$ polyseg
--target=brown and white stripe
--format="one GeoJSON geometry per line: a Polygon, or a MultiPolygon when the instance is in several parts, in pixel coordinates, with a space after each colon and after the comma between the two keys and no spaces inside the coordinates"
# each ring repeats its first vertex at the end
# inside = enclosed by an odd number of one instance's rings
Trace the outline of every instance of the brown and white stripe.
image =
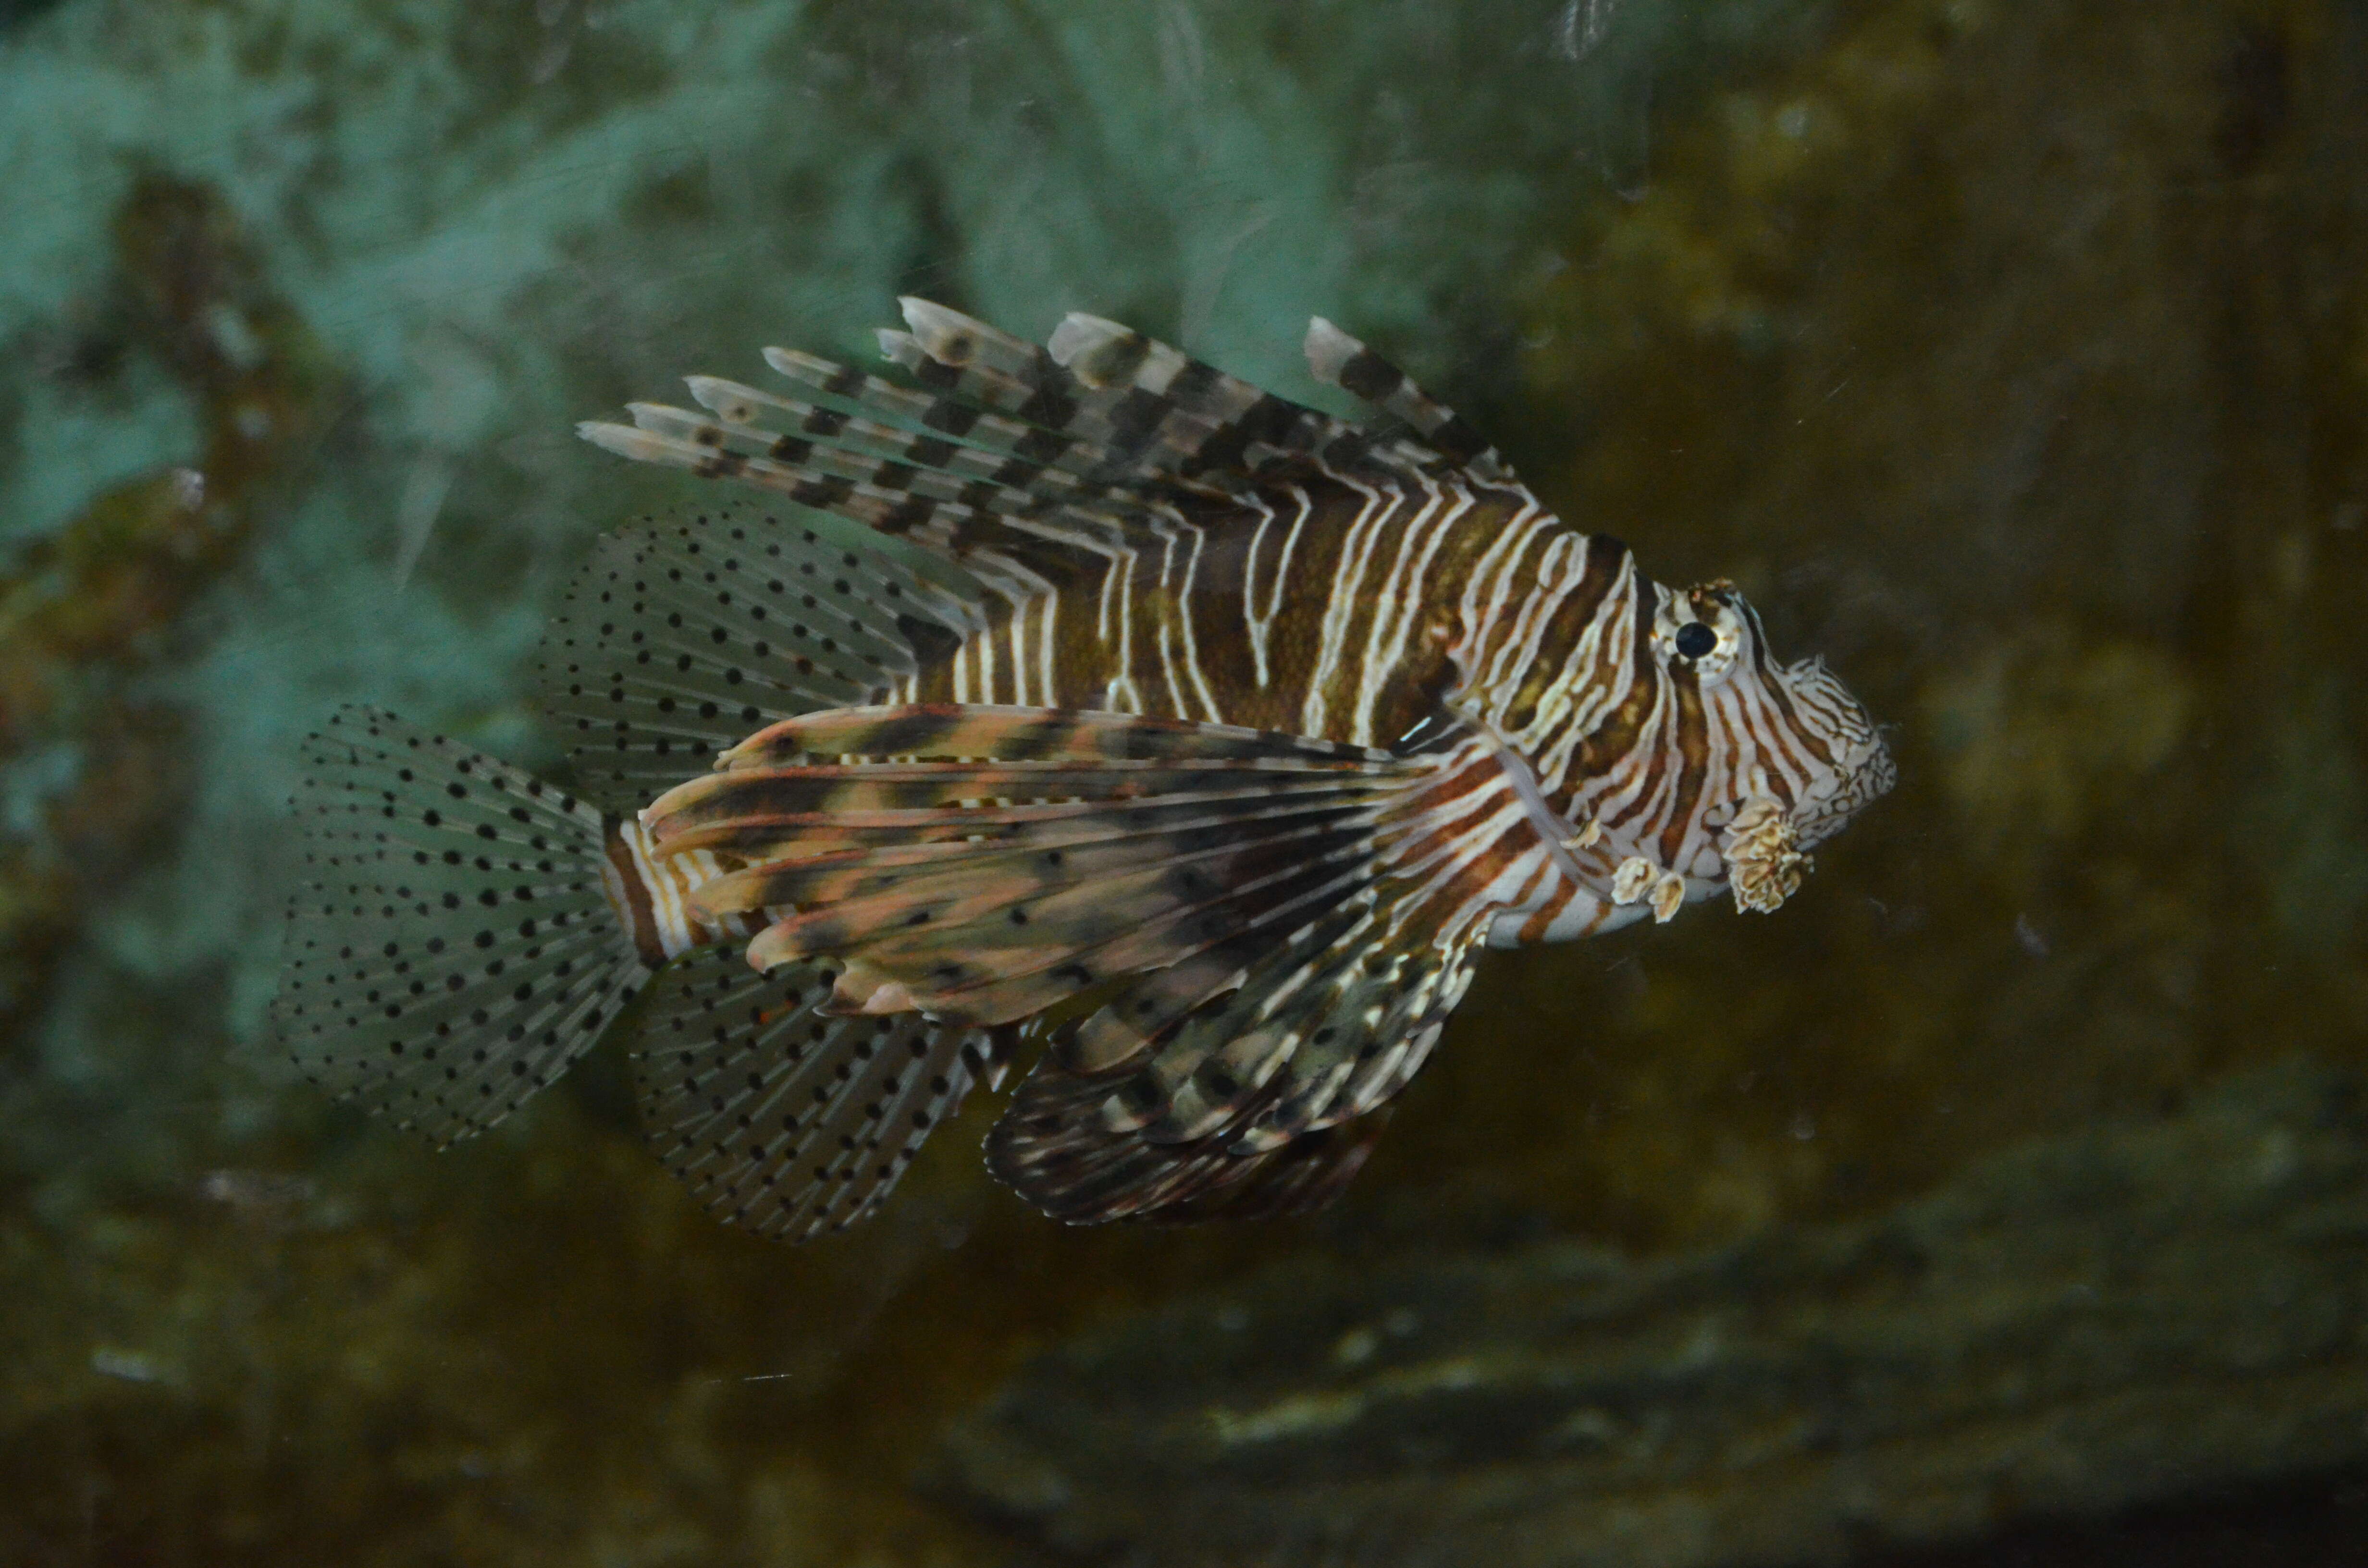
{"type": "MultiPolygon", "coordinates": [[[[1468,981],[1474,947],[1568,939],[1730,891],[1743,908],[1770,909],[1797,885],[1807,850],[1891,784],[1890,759],[1866,714],[1820,664],[1775,664],[1753,610],[1723,582],[1674,591],[1648,581],[1625,544],[1554,517],[1474,430],[1371,349],[1319,319],[1305,344],[1311,370],[1373,405],[1383,422],[1362,428],[1258,389],[1109,321],[1073,315],[1040,347],[926,301],[905,301],[906,329],[880,335],[910,386],[784,349],[766,352],[798,397],[693,377],[694,411],[635,403],[631,424],[583,427],[604,449],[742,483],[913,545],[970,585],[963,608],[894,618],[914,655],[843,708],[714,734],[724,776],[684,783],[619,830],[610,858],[620,916],[652,960],[760,929],[751,955],[837,964],[836,1009],[998,1028],[1099,986],[1113,999],[1064,1030],[989,1143],[994,1168],[1049,1210],[1076,1220],[1338,1187],[1362,1146],[1325,1142],[1327,1129],[1377,1108],[1418,1069],[1468,981]]],[[[725,619],[742,612],[723,574],[702,563],[725,619]]]]}

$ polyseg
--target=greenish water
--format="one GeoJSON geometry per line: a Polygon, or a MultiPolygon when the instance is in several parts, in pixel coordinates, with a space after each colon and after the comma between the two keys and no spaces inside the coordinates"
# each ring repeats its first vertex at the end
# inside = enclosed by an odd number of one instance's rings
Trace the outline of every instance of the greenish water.
{"type": "MultiPolygon", "coordinates": [[[[1886,1213],[2024,1141],[2173,1115],[2232,1072],[2304,1055],[2332,1070],[2368,1068],[2368,653],[2351,602],[2368,562],[2368,14],[2347,0],[2199,0],[2054,8],[1934,0],[1384,4],[670,4],[66,0],[0,10],[0,533],[14,552],[0,603],[0,983],[1,1558],[40,1563],[999,1563],[1012,1548],[931,1472],[941,1432],[1046,1347],[1279,1262],[1576,1238],[1648,1259],[1886,1213]],[[555,763],[524,694],[541,622],[598,532],[691,482],[619,470],[570,431],[692,369],[755,379],[769,342],[855,357],[915,290],[1039,337],[1073,308],[1125,319],[1292,395],[1320,400],[1298,358],[1306,317],[1338,320],[1458,404],[1574,524],[1619,534],[1661,582],[1734,577],[1788,657],[1824,653],[1892,732],[1903,779],[1770,919],[1700,908],[1668,927],[1492,959],[1347,1203],[1321,1220],[1233,1229],[1064,1231],[992,1186],[975,1154],[996,1101],[974,1102],[865,1233],[791,1251],[718,1229],[641,1152],[622,1064],[601,1060],[482,1142],[442,1155],[318,1099],[265,1050],[297,739],[338,701],[373,699],[524,763],[555,763]]],[[[2282,1541],[2275,1466],[2166,1475],[2145,1506],[2195,1509],[2229,1477],[2271,1486],[2226,1539],[2282,1541]]],[[[1932,1538],[1987,1563],[1986,1533],[2032,1528],[2010,1495],[1932,1538]]],[[[2124,1561],[2110,1528],[2083,1525],[2050,1562],[2124,1561]]]]}

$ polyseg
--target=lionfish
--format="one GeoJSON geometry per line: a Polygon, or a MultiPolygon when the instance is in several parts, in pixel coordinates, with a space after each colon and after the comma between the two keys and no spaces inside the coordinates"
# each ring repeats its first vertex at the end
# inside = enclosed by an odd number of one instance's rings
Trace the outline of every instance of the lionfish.
{"type": "Polygon", "coordinates": [[[347,709],[309,742],[298,805],[311,843],[275,1024],[294,1060],[317,1081],[445,1142],[496,1123],[627,1017],[652,1142],[713,1211],[761,1233],[798,1238],[869,1215],[974,1083],[996,1086],[1025,1047],[1042,1051],[985,1142],[992,1173],[1047,1214],[1073,1222],[1304,1212],[1338,1194],[1467,988],[1477,950],[1582,937],[1727,892],[1741,910],[1772,911],[1798,888],[1809,851],[1893,783],[1893,765],[1867,713],[1821,662],[1774,663],[1756,612],[1723,580],[1675,592],[1646,580],[1623,543],[1558,520],[1471,427],[1366,347],[1318,318],[1304,343],[1312,371],[1379,411],[1361,425],[1283,399],[1111,322],[1074,313],[1039,347],[931,302],[904,301],[906,329],[879,334],[894,380],[783,348],[764,355],[794,394],[692,376],[693,409],[634,403],[632,423],[581,426],[595,445],[761,493],[609,535],[575,583],[543,646],[544,704],[572,743],[575,784],[565,790],[372,709],[347,709]]]}

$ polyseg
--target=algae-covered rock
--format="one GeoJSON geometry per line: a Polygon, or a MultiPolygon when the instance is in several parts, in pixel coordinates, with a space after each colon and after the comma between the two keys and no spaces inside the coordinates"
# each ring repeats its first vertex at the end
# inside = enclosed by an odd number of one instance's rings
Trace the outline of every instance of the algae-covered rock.
{"type": "Polygon", "coordinates": [[[1690,1568],[1836,1562],[1879,1548],[1973,1537],[2034,1515],[2098,1514],[2188,1492],[2368,1461],[2368,1092],[2359,1078],[2294,1066],[2234,1080],[2177,1119],[2033,1143],[1986,1160],[1930,1195],[1872,1221],[1794,1230],[1698,1255],[1637,1262],[1568,1243],[1360,1265],[1314,1258],[1080,1337],[1038,1361],[949,1438],[949,1484],[1064,1555],[1144,1564],[1505,1564],[1508,1568],[1690,1568]]]}

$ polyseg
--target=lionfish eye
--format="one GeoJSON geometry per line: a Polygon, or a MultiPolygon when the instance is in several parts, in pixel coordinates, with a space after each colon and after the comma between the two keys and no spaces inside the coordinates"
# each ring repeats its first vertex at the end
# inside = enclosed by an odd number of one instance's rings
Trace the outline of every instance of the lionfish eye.
{"type": "Polygon", "coordinates": [[[1678,653],[1690,660],[1699,660],[1713,652],[1718,643],[1717,635],[1709,625],[1694,620],[1679,628],[1674,638],[1674,646],[1678,653]]]}

